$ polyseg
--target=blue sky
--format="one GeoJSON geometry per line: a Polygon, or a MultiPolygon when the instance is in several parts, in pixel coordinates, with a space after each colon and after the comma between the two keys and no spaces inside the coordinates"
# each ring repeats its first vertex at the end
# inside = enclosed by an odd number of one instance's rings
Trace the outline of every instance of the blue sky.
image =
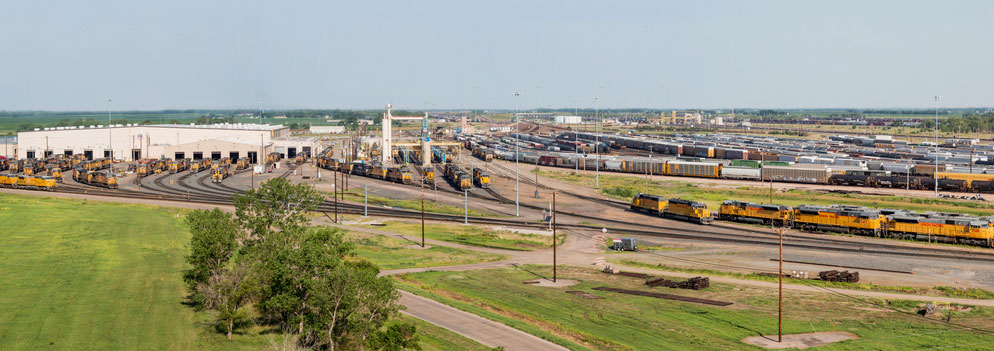
{"type": "Polygon", "coordinates": [[[400,108],[514,108],[513,91],[522,91],[521,108],[558,107],[592,107],[597,96],[601,107],[695,108],[932,107],[932,95],[941,95],[944,106],[994,106],[994,1],[602,1],[367,1],[10,1],[0,4],[0,110],[102,110],[111,96],[113,110],[184,108],[379,108],[389,102],[400,108]]]}

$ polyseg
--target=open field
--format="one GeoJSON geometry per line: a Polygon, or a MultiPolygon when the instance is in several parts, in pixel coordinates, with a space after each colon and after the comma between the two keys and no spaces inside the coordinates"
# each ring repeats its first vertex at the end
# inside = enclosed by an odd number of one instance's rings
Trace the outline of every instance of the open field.
{"type": "MultiPolygon", "coordinates": [[[[498,231],[472,225],[428,224],[425,227],[425,237],[431,239],[475,246],[524,251],[547,248],[551,248],[552,240],[551,235],[526,234],[507,231],[498,231]]],[[[383,226],[370,227],[376,229],[416,236],[420,236],[420,223],[413,223],[397,221],[385,221],[383,226]]],[[[565,235],[558,235],[558,241],[560,245],[565,241],[565,235]]]]}
{"type": "MultiPolygon", "coordinates": [[[[947,286],[938,286],[930,288],[919,288],[907,286],[889,286],[863,283],[833,282],[817,280],[806,280],[791,278],[784,278],[784,282],[788,283],[855,290],[862,290],[934,296],[981,299],[994,299],[994,292],[977,288],[964,289],[947,286]]],[[[772,282],[776,282],[779,278],[752,274],[728,272],[709,269],[688,268],[659,264],[655,264],[639,260],[619,259],[621,260],[608,259],[608,262],[633,267],[639,267],[655,269],[662,271],[682,272],[713,276],[717,275],[743,279],[772,282]]]]}
{"type": "MultiPolygon", "coordinates": [[[[837,204],[857,205],[875,208],[886,208],[912,210],[921,212],[930,211],[957,212],[983,216],[994,215],[994,205],[984,202],[962,200],[927,198],[910,198],[895,196],[852,194],[842,194],[796,190],[781,191],[773,190],[773,203],[794,206],[802,204],[822,205],[837,204]]],[[[676,180],[659,180],[657,176],[654,181],[648,182],[648,193],[668,197],[677,197],[706,203],[712,211],[717,211],[723,200],[736,200],[763,203],[770,203],[770,190],[759,183],[743,181],[741,186],[731,187],[724,185],[708,185],[676,180]]],[[[619,200],[630,201],[637,193],[646,192],[646,180],[644,176],[634,175],[621,175],[602,172],[600,179],[600,193],[619,200]]],[[[564,171],[541,170],[539,175],[591,188],[595,187],[595,176],[564,171]]]]}
{"type": "MultiPolygon", "coordinates": [[[[522,281],[550,275],[549,266],[526,266],[519,268],[507,268],[465,272],[433,272],[410,274],[398,277],[409,291],[437,299],[453,306],[498,320],[514,318],[522,321],[512,325],[576,350],[639,350],[660,349],[687,350],[754,350],[760,348],[740,343],[747,336],[777,334],[777,298],[775,290],[713,283],[710,288],[701,291],[661,288],[646,288],[640,279],[608,275],[584,268],[560,267],[560,278],[579,279],[581,284],[566,288],[551,288],[526,285],[522,281]],[[599,285],[697,297],[733,302],[730,306],[718,307],[592,290],[599,285]],[[585,299],[563,292],[578,289],[605,298],[597,300],[585,299]]],[[[819,331],[846,331],[857,334],[861,338],[823,346],[819,350],[902,350],[958,345],[968,349],[984,349],[994,343],[994,336],[983,332],[963,330],[959,325],[990,329],[994,324],[994,310],[987,308],[950,312],[953,325],[935,320],[926,320],[913,314],[919,303],[907,301],[858,300],[838,295],[785,291],[784,332],[789,334],[819,331]]]]}
{"type": "Polygon", "coordinates": [[[193,311],[182,305],[185,288],[180,278],[188,233],[172,209],[0,195],[0,220],[4,225],[0,235],[0,299],[5,311],[0,317],[0,350],[36,350],[41,348],[114,350],[119,349],[160,349],[185,350],[201,348],[193,311]]]}
{"type": "MultiPolygon", "coordinates": [[[[390,237],[374,234],[351,231],[346,233],[346,239],[356,243],[356,255],[377,264],[383,270],[392,269],[439,266],[458,265],[501,260],[504,256],[441,246],[432,246],[426,249],[420,248],[417,243],[396,237],[390,237]]],[[[393,229],[377,228],[394,232],[413,235],[413,233],[400,232],[393,229]]]]}
{"type": "MultiPolygon", "coordinates": [[[[270,341],[282,341],[283,337],[268,327],[250,325],[238,332],[232,341],[228,341],[209,324],[210,316],[184,306],[185,289],[181,277],[189,234],[183,222],[183,210],[161,207],[93,202],[0,194],[0,257],[0,305],[4,306],[4,313],[0,314],[0,350],[76,349],[81,350],[257,350],[270,348],[270,341]]],[[[350,238],[361,240],[357,254],[385,267],[404,267],[421,264],[455,264],[496,259],[500,256],[434,247],[427,250],[406,249],[393,240],[364,239],[350,232],[350,238]]],[[[480,344],[424,322],[416,321],[426,350],[485,349],[480,344]]]]}
{"type": "MultiPolygon", "coordinates": [[[[9,133],[15,133],[21,124],[33,124],[38,128],[51,126],[64,119],[75,120],[93,119],[99,121],[103,124],[107,124],[107,112],[80,112],[76,113],[70,112],[62,113],[40,112],[26,112],[16,117],[0,117],[0,134],[9,133]]],[[[133,112],[112,112],[111,117],[115,124],[139,123],[146,120],[156,122],[168,123],[173,120],[177,120],[183,123],[189,123],[200,117],[202,113],[188,112],[173,112],[164,111],[160,112],[137,113],[133,112]]]]}

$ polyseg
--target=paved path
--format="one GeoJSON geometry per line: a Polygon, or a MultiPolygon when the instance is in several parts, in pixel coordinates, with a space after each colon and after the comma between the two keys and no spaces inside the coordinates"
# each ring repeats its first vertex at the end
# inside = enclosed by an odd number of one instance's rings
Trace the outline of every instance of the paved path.
{"type": "Polygon", "coordinates": [[[568,350],[563,347],[506,325],[466,312],[454,308],[429,299],[412,294],[402,290],[400,302],[407,307],[405,313],[439,326],[479,342],[489,347],[503,346],[507,350],[523,350],[532,351],[555,350],[568,350]]]}

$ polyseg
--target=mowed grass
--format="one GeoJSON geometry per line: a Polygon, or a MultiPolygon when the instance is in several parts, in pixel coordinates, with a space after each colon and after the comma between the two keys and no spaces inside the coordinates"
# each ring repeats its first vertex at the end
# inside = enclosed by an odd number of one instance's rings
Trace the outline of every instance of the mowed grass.
{"type": "Polygon", "coordinates": [[[419,248],[419,244],[402,238],[354,231],[346,233],[346,239],[352,241],[356,244],[356,255],[377,264],[381,269],[387,270],[392,269],[459,265],[502,260],[505,256],[442,246],[431,246],[427,248],[419,248]]]}
{"type": "MultiPolygon", "coordinates": [[[[519,233],[503,230],[493,230],[489,228],[471,225],[427,224],[425,228],[425,238],[468,245],[522,251],[529,251],[538,249],[551,248],[552,242],[552,235],[546,235],[519,233]]],[[[420,236],[422,224],[397,221],[385,221],[382,226],[369,226],[370,228],[409,235],[420,236]]],[[[565,241],[565,235],[561,233],[557,237],[559,245],[565,241]]]]}
{"type": "MultiPolygon", "coordinates": [[[[366,197],[361,189],[351,189],[345,192],[344,199],[351,202],[362,204],[368,201],[368,205],[372,207],[381,207],[385,206],[394,208],[421,211],[421,200],[417,199],[413,200],[399,199],[370,195],[366,197]]],[[[433,213],[462,215],[467,213],[463,207],[452,206],[433,201],[428,188],[426,188],[424,207],[425,212],[433,213]]],[[[474,209],[468,209],[468,215],[478,217],[496,217],[500,215],[494,213],[481,211],[474,209]]],[[[330,192],[323,193],[331,200],[332,193],[330,192]]],[[[332,182],[326,178],[319,181],[322,182],[332,182]]]]}
{"type": "MultiPolygon", "coordinates": [[[[566,288],[550,288],[521,284],[524,280],[535,279],[537,274],[547,276],[551,274],[549,266],[523,266],[523,267],[461,272],[430,272],[405,275],[397,278],[412,292],[437,299],[453,306],[497,320],[576,350],[760,350],[760,348],[742,343],[743,338],[756,335],[775,335],[777,331],[777,290],[715,283],[703,291],[645,287],[641,279],[607,275],[586,268],[560,267],[559,277],[580,280],[581,284],[566,288]],[[733,302],[730,306],[720,307],[593,290],[600,285],[697,297],[733,302]],[[604,297],[604,299],[585,299],[564,292],[568,290],[578,290],[604,297]]],[[[785,291],[784,334],[826,331],[844,331],[859,335],[858,339],[822,346],[818,350],[897,350],[920,349],[957,345],[963,349],[987,349],[994,344],[994,335],[981,331],[970,331],[956,325],[946,324],[937,316],[927,320],[914,314],[920,302],[865,299],[859,300],[831,294],[785,291]]],[[[989,331],[994,325],[994,311],[989,308],[974,308],[968,311],[951,312],[951,322],[989,331]]]]}
{"type": "Polygon", "coordinates": [[[180,279],[188,233],[174,210],[162,208],[12,196],[0,194],[0,229],[0,303],[4,312],[0,314],[0,350],[67,349],[90,350],[147,349],[187,350],[200,348],[193,311],[182,305],[185,287],[180,279]]]}
{"type": "MultiPolygon", "coordinates": [[[[981,216],[994,215],[994,205],[974,201],[892,196],[886,195],[841,194],[802,190],[789,190],[785,191],[773,189],[773,202],[777,204],[795,206],[802,204],[821,205],[842,204],[864,206],[874,208],[886,208],[912,210],[921,212],[934,211],[966,213],[981,216]]],[[[716,211],[724,200],[735,200],[759,203],[770,203],[770,189],[756,182],[743,181],[742,186],[731,187],[727,184],[709,184],[675,180],[661,180],[657,178],[648,183],[648,193],[669,197],[674,197],[703,202],[707,204],[712,211],[716,211]]],[[[600,175],[600,193],[619,200],[630,202],[635,195],[646,190],[646,181],[645,176],[609,174],[600,175]]],[[[591,188],[595,188],[595,176],[555,170],[542,170],[540,175],[591,188]]],[[[871,187],[866,191],[874,191],[871,187]]]]}
{"type": "MultiPolygon", "coordinates": [[[[186,292],[181,278],[190,233],[183,222],[184,210],[168,208],[0,194],[0,299],[0,350],[255,350],[272,349],[272,342],[279,343],[285,338],[272,328],[253,323],[236,333],[230,342],[210,325],[210,313],[196,312],[183,305],[186,292]]],[[[419,264],[432,265],[456,264],[498,259],[502,256],[458,250],[451,252],[445,249],[392,249],[403,245],[392,240],[373,240],[358,246],[357,254],[385,267],[405,267],[419,264]]],[[[401,316],[399,320],[416,322],[424,350],[482,350],[483,345],[409,316],[401,316]]],[[[350,233],[352,240],[361,238],[350,233]]]]}

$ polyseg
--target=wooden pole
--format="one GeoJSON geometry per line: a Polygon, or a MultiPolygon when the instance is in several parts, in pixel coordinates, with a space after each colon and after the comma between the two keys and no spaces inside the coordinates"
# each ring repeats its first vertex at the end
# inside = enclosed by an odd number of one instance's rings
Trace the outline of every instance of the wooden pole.
{"type": "Polygon", "coordinates": [[[786,228],[780,227],[777,230],[779,238],[779,272],[778,295],[779,293],[778,302],[778,343],[782,343],[782,316],[783,292],[782,288],[783,276],[783,233],[786,228]]]}
{"type": "Polygon", "coordinates": [[[556,253],[557,243],[557,237],[556,214],[556,192],[553,192],[553,209],[552,213],[553,243],[553,282],[556,282],[557,278],[557,257],[556,253]]]}
{"type": "Polygon", "coordinates": [[[335,219],[335,223],[338,223],[338,196],[337,191],[338,193],[337,171],[334,172],[335,178],[333,189],[334,193],[333,192],[334,203],[335,219]]]}
{"type": "Polygon", "coordinates": [[[421,186],[421,245],[423,249],[425,246],[425,224],[424,201],[424,177],[422,173],[421,186]]]}

